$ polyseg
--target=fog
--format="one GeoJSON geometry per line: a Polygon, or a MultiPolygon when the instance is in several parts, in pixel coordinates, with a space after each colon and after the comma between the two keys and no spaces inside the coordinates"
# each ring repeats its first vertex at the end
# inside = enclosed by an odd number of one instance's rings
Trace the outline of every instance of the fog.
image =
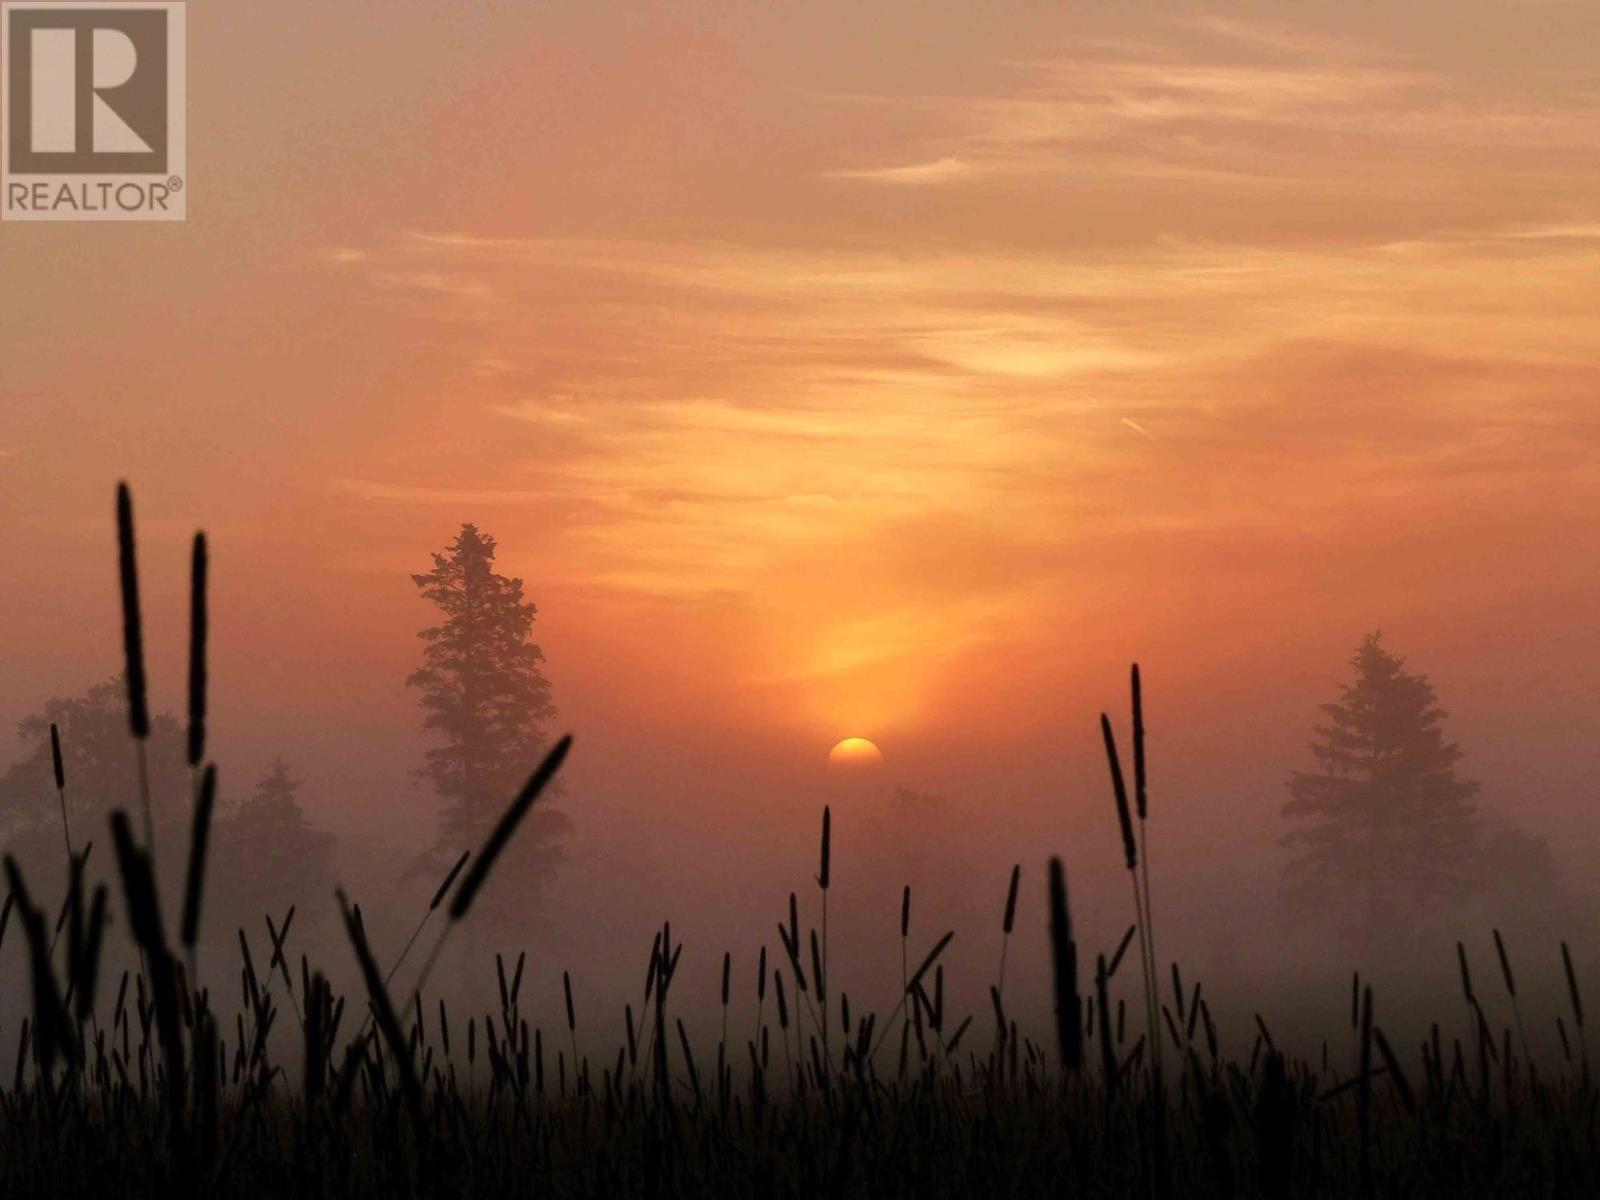
{"type": "MultiPolygon", "coordinates": [[[[495,880],[440,956],[425,997],[467,1015],[498,1011],[497,953],[509,977],[525,952],[522,1011],[566,1047],[562,974],[569,971],[579,1016],[579,1053],[611,1054],[624,1038],[623,1005],[640,1014],[652,943],[666,920],[686,950],[673,994],[690,1028],[711,1037],[720,1026],[722,954],[732,955],[731,1034],[735,1047],[754,1027],[758,954],[794,984],[777,929],[796,893],[803,936],[822,921],[817,859],[824,806],[833,821],[827,943],[829,1004],[846,992],[854,1013],[887,1015],[901,996],[900,889],[910,886],[910,969],[951,929],[956,937],[940,961],[952,1022],[972,1015],[976,1043],[993,1036],[989,988],[998,978],[1006,887],[1013,864],[1022,868],[1016,924],[1006,952],[1006,1011],[1028,1037],[1048,1040],[1052,1026],[1044,886],[1048,858],[1063,858],[1084,979],[1091,981],[1095,954],[1111,955],[1135,917],[1095,706],[1103,703],[1127,741],[1126,686],[1122,670],[1108,669],[1100,695],[1062,699],[1049,740],[989,734],[883,740],[883,765],[853,773],[829,768],[825,744],[742,734],[731,717],[665,738],[559,718],[550,727],[575,733],[561,794],[545,802],[571,817],[560,866],[541,879],[538,900],[515,913],[496,906],[495,880]]],[[[1592,971],[1593,900],[1581,870],[1590,828],[1581,821],[1581,792],[1540,789],[1538,808],[1518,804],[1517,776],[1560,780],[1580,762],[1529,761],[1521,739],[1492,729],[1473,741],[1502,696],[1446,697],[1448,732],[1465,743],[1464,776],[1483,779],[1482,820],[1551,837],[1562,872],[1560,911],[1533,909],[1502,892],[1427,911],[1395,909],[1352,931],[1327,920],[1293,920],[1279,897],[1289,853],[1279,845],[1288,770],[1309,768],[1311,727],[1349,673],[1340,656],[1326,662],[1317,688],[1292,705],[1279,699],[1290,683],[1227,691],[1236,711],[1185,712],[1175,706],[1159,661],[1145,661],[1150,770],[1149,854],[1155,946],[1165,1003],[1172,1004],[1171,963],[1178,963],[1186,991],[1199,982],[1227,1049],[1248,1055],[1259,1014],[1279,1041],[1311,1057],[1349,1032],[1351,972],[1374,986],[1388,1027],[1408,1035],[1464,1021],[1454,942],[1464,941],[1485,1003],[1505,1004],[1490,930],[1504,932],[1536,1055],[1557,1053],[1553,1019],[1566,1003],[1558,942],[1572,942],[1580,977],[1592,971]]],[[[360,988],[332,884],[358,903],[379,960],[391,965],[423,916],[440,876],[406,874],[439,827],[440,801],[414,772],[429,738],[405,727],[419,718],[403,689],[392,689],[394,728],[378,729],[374,716],[271,735],[236,723],[237,701],[219,692],[212,703],[223,811],[238,803],[261,773],[248,768],[267,747],[290,762],[307,822],[337,838],[328,877],[306,882],[286,946],[296,993],[302,954],[342,986],[360,988]]],[[[239,877],[214,870],[207,882],[199,981],[228,996],[238,987],[237,928],[247,932],[258,973],[272,956],[266,917],[281,927],[286,905],[251,913],[232,900],[255,867],[247,860],[239,877]]],[[[45,819],[20,817],[34,832],[9,839],[49,912],[64,885],[49,771],[30,782],[45,819]]],[[[171,923],[179,911],[188,801],[158,797],[160,865],[171,923]]],[[[116,948],[124,914],[102,808],[74,796],[75,838],[97,842],[91,875],[110,884],[116,948]]],[[[435,912],[392,985],[405,998],[447,921],[435,912]]],[[[1140,1031],[1138,952],[1129,950],[1110,989],[1140,1031]]],[[[26,988],[8,987],[0,1027],[15,1027],[27,1010],[26,988]]],[[[23,943],[16,937],[0,949],[8,979],[26,978],[23,943]]],[[[122,805],[138,809],[132,741],[122,805]]],[[[1468,672],[1411,661],[1438,679],[1468,672]]]]}

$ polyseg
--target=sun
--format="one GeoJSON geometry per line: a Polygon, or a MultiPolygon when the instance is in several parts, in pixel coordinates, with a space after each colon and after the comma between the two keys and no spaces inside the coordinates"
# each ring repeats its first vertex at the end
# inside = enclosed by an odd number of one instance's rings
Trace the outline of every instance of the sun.
{"type": "Polygon", "coordinates": [[[828,754],[828,764],[831,771],[856,773],[876,770],[883,766],[883,755],[877,746],[870,740],[860,737],[849,737],[837,743],[828,754]]]}

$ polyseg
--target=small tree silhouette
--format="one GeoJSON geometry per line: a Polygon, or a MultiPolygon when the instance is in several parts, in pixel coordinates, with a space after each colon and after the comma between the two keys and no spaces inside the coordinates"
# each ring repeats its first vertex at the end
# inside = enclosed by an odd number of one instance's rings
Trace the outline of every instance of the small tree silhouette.
{"type": "Polygon", "coordinates": [[[284,759],[276,756],[250,794],[232,812],[218,818],[214,838],[218,902],[231,919],[217,928],[224,931],[234,922],[257,931],[265,914],[280,919],[291,904],[314,916],[332,890],[335,835],[316,829],[307,821],[297,795],[301,783],[293,778],[284,759]]]}
{"type": "MultiPolygon", "coordinates": [[[[548,747],[544,722],[555,714],[550,685],[542,673],[543,653],[530,639],[536,606],[523,599],[523,581],[493,571],[496,541],[468,522],[443,553],[434,553],[434,570],[411,577],[423,596],[444,614],[443,622],[418,633],[425,644],[423,665],[406,682],[420,689],[425,728],[442,735],[442,744],[428,750],[420,772],[446,801],[438,840],[413,870],[439,873],[461,850],[475,848],[548,747]]],[[[564,814],[540,805],[528,818],[496,879],[496,892],[524,910],[561,857],[558,837],[571,827],[564,814]]]]}
{"type": "MultiPolygon", "coordinates": [[[[106,817],[113,808],[135,809],[138,799],[134,748],[128,734],[126,691],[121,679],[111,679],[94,686],[81,696],[50,699],[38,713],[20,722],[17,728],[25,754],[0,775],[0,833],[14,853],[33,853],[36,841],[42,852],[52,839],[60,845],[60,817],[55,796],[50,743],[50,724],[59,726],[69,815],[82,840],[103,838],[106,817]]],[[[192,776],[185,762],[182,728],[173,716],[165,713],[153,715],[147,747],[148,766],[156,820],[169,837],[187,829],[192,776]]],[[[42,855],[34,861],[50,861],[42,855]]]]}
{"type": "Polygon", "coordinates": [[[1569,887],[1549,840],[1509,826],[1485,832],[1479,845],[1478,862],[1483,891],[1479,899],[1486,923],[1504,925],[1510,930],[1541,934],[1552,928],[1576,935],[1578,930],[1593,926],[1593,916],[1569,887]]]}
{"type": "Polygon", "coordinates": [[[1350,660],[1355,677],[1335,702],[1321,706],[1329,722],[1318,726],[1311,748],[1320,770],[1291,772],[1283,815],[1302,824],[1283,837],[1283,843],[1299,852],[1287,868],[1283,894],[1295,913],[1341,912],[1350,924],[1372,931],[1385,913],[1398,907],[1411,916],[1466,897],[1476,888],[1478,822],[1472,799],[1479,785],[1456,777],[1455,767],[1463,752],[1445,739],[1442,726],[1445,715],[1427,678],[1404,670],[1404,661],[1384,648],[1380,632],[1366,636],[1350,660]]]}

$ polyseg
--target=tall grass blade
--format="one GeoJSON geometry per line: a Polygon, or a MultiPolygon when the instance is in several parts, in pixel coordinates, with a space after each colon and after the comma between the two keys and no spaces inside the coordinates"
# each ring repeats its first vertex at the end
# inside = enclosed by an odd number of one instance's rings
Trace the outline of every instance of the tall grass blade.
{"type": "Polygon", "coordinates": [[[202,531],[194,535],[191,559],[190,636],[188,687],[187,759],[190,767],[198,767],[204,756],[206,732],[207,686],[208,599],[207,592],[208,558],[206,537],[202,531]]]}
{"type": "Polygon", "coordinates": [[[1058,1043],[1061,1065],[1066,1071],[1077,1071],[1082,1063],[1083,1018],[1078,987],[1076,945],[1073,937],[1064,867],[1060,859],[1052,857],[1049,866],[1049,894],[1050,936],[1058,1043]]]}
{"type": "Polygon", "coordinates": [[[130,731],[135,738],[146,739],[150,731],[146,690],[146,680],[134,528],[131,496],[126,483],[119,483],[117,491],[117,521],[119,556],[119,575],[122,611],[126,686],[130,731]]]}
{"type": "Polygon", "coordinates": [[[533,804],[561,767],[572,743],[571,734],[561,738],[534,772],[490,834],[465,875],[452,901],[449,911],[450,918],[454,923],[464,918],[498,858],[533,804]]]}
{"type": "Polygon", "coordinates": [[[202,778],[194,813],[182,916],[181,939],[183,946],[192,950],[197,941],[201,910],[201,899],[216,786],[216,770],[214,765],[207,765],[202,778]]]}

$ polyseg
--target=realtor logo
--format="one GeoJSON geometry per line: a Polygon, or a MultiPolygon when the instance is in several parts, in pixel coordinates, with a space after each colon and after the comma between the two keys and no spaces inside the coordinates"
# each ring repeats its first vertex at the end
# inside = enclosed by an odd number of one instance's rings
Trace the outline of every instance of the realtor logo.
{"type": "Polygon", "coordinates": [[[183,220],[186,214],[185,143],[185,9],[182,3],[52,3],[10,0],[0,5],[0,218],[7,220],[183,220]]]}

